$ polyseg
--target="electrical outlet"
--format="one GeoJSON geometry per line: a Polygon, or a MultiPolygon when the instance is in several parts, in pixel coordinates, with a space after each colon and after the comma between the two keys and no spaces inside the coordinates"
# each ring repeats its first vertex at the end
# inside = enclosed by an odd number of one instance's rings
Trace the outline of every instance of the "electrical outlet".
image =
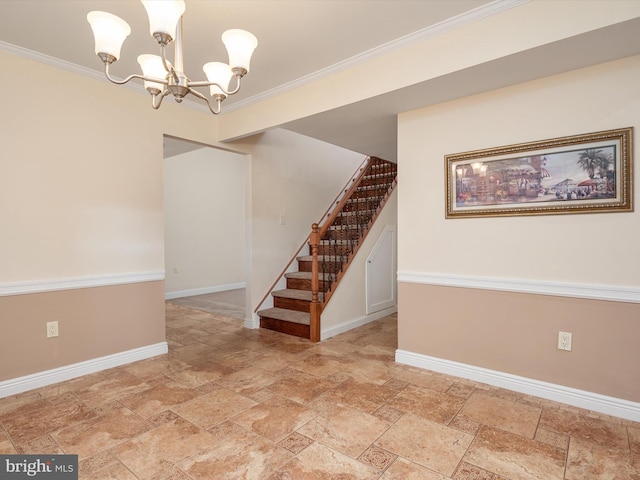
{"type": "Polygon", "coordinates": [[[59,333],[58,330],[58,321],[50,321],[52,322],[47,322],[46,327],[47,325],[47,338],[56,337],[57,337],[59,333]]]}
{"type": "Polygon", "coordinates": [[[571,351],[572,349],[572,333],[560,331],[558,335],[558,349],[567,351],[571,351]]]}

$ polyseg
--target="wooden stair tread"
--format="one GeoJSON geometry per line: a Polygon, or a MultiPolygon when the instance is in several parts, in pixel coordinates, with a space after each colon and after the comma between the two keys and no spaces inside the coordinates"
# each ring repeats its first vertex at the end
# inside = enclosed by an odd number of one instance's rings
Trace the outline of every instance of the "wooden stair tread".
{"type": "Polygon", "coordinates": [[[354,242],[348,240],[344,240],[338,239],[339,240],[329,239],[321,239],[320,242],[321,245],[347,245],[354,242]]]}
{"type": "MultiPolygon", "coordinates": [[[[273,291],[271,296],[299,300],[307,301],[311,302],[312,298],[312,292],[308,290],[288,289],[283,289],[281,290],[273,291]]],[[[322,301],[323,293],[319,291],[319,301],[322,301]]]]}
{"type": "MultiPolygon", "coordinates": [[[[295,272],[286,273],[284,278],[290,278],[307,280],[311,280],[312,277],[311,272],[302,271],[299,271],[295,272]]],[[[325,277],[329,277],[329,276],[328,272],[325,276],[325,277]]]]}
{"type": "Polygon", "coordinates": [[[388,189],[391,183],[385,182],[376,184],[368,185],[360,185],[355,188],[359,191],[368,190],[385,189],[388,189]]]}
{"type": "Polygon", "coordinates": [[[374,196],[366,198],[353,197],[346,200],[346,204],[365,204],[368,200],[369,204],[379,203],[383,197],[381,196],[374,196]]]}
{"type": "MultiPolygon", "coordinates": [[[[343,260],[347,255],[340,256],[336,255],[318,255],[318,261],[321,262],[323,261],[328,262],[333,262],[343,260]]],[[[297,261],[312,261],[312,255],[304,255],[302,256],[295,257],[297,261]]]]}
{"type": "Polygon", "coordinates": [[[310,325],[309,313],[302,312],[286,309],[274,307],[274,308],[265,309],[257,312],[258,316],[305,325],[310,325]]]}
{"type": "Polygon", "coordinates": [[[368,174],[363,176],[364,179],[373,179],[385,177],[395,177],[395,176],[397,172],[395,171],[387,171],[383,172],[379,172],[374,174],[368,174]]]}
{"type": "Polygon", "coordinates": [[[364,212],[368,212],[372,213],[376,211],[376,209],[367,209],[369,210],[349,211],[344,211],[340,212],[338,216],[340,217],[357,216],[364,216],[364,212]]]}
{"type": "Polygon", "coordinates": [[[356,224],[339,224],[337,225],[331,225],[329,228],[330,231],[337,230],[355,230],[362,229],[362,227],[356,224]]]}

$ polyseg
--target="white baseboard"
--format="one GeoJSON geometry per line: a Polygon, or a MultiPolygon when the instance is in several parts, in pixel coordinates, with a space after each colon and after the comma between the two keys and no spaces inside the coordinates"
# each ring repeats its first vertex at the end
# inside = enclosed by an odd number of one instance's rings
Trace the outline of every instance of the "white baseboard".
{"type": "Polygon", "coordinates": [[[214,286],[197,288],[193,289],[169,292],[165,292],[165,300],[169,300],[173,299],[213,293],[239,289],[246,288],[246,282],[239,283],[229,284],[214,286]]]}
{"type": "Polygon", "coordinates": [[[259,316],[255,313],[253,313],[251,317],[247,318],[244,319],[244,327],[250,329],[256,329],[260,327],[260,320],[259,316]]]}
{"type": "Polygon", "coordinates": [[[325,340],[327,339],[355,328],[385,317],[397,312],[397,305],[392,307],[364,316],[338,324],[325,329],[321,328],[321,340],[325,340]]]}
{"type": "Polygon", "coordinates": [[[430,370],[479,382],[538,397],[629,420],[640,422],[640,403],[625,400],[555,384],[548,383],[528,378],[443,359],[397,349],[396,354],[396,362],[430,370]]]}
{"type": "Polygon", "coordinates": [[[168,353],[168,346],[166,342],[156,344],[138,348],[61,367],[5,381],[0,382],[0,398],[2,398],[24,392],[100,371],[168,353]]]}

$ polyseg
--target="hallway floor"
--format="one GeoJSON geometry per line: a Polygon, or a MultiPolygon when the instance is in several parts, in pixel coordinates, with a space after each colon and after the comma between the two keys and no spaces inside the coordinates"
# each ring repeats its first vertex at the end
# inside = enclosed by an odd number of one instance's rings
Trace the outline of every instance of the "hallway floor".
{"type": "Polygon", "coordinates": [[[240,319],[244,319],[245,315],[245,288],[230,290],[206,294],[177,298],[170,300],[171,304],[184,306],[228,317],[240,319]]]}
{"type": "Polygon", "coordinates": [[[640,480],[640,425],[516,393],[395,363],[397,320],[393,315],[317,344],[265,330],[244,330],[243,321],[167,302],[166,307],[169,354],[119,367],[0,400],[0,453],[78,453],[81,479],[227,480],[242,479],[521,480],[640,480]]]}

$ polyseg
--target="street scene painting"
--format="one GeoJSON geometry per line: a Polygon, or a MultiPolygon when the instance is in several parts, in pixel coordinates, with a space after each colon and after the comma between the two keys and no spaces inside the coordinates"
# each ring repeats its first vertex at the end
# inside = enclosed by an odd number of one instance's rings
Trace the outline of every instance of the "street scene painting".
{"type": "Polygon", "coordinates": [[[492,216],[501,216],[632,211],[632,128],[606,131],[449,155],[445,155],[446,181],[446,218],[492,216]]]}

